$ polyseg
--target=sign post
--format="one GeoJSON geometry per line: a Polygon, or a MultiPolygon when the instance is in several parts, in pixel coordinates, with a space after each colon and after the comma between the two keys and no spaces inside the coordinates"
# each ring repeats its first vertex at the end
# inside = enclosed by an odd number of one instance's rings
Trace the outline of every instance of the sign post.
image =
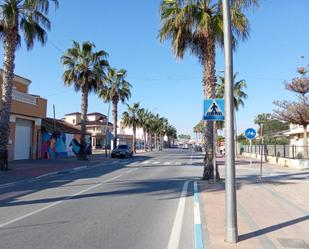
{"type": "Polygon", "coordinates": [[[217,176],[216,152],[216,121],[224,121],[224,99],[207,99],[205,100],[204,101],[204,109],[203,120],[208,121],[213,121],[213,155],[214,175],[214,182],[216,182],[217,176]]]}
{"type": "Polygon", "coordinates": [[[249,128],[245,131],[245,135],[248,140],[249,140],[250,144],[250,166],[252,166],[252,138],[253,140],[256,136],[256,132],[253,128],[249,128]]]}

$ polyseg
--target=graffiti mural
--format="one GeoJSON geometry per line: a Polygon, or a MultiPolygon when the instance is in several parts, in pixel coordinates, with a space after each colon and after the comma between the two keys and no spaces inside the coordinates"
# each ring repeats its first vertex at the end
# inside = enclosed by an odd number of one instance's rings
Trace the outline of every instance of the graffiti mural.
{"type": "MultiPolygon", "coordinates": [[[[75,155],[79,153],[80,149],[80,136],[71,134],[57,133],[51,133],[44,131],[42,131],[41,136],[41,158],[43,159],[47,159],[64,158],[66,157],[75,155]]],[[[86,137],[86,152],[91,155],[91,145],[90,141],[91,141],[90,137],[86,137]]]]}

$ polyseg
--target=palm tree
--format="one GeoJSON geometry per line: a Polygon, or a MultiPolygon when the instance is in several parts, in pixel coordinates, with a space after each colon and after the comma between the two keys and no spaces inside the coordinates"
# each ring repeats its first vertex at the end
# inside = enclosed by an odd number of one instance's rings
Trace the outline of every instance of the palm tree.
{"type": "MultiPolygon", "coordinates": [[[[216,44],[223,45],[223,25],[222,0],[209,1],[211,0],[163,0],[160,6],[161,26],[159,33],[160,42],[170,39],[171,40],[174,53],[177,57],[182,59],[187,49],[198,58],[204,69],[203,82],[205,98],[215,98],[215,93],[216,75],[215,66],[216,44]]],[[[257,5],[257,0],[233,0],[231,3],[231,12],[232,38],[234,47],[236,47],[238,40],[244,40],[248,37],[249,31],[249,22],[243,11],[250,6],[257,5]]],[[[208,179],[213,178],[213,158],[214,154],[213,147],[213,126],[212,122],[206,122],[205,139],[206,154],[204,159],[205,163],[203,178],[208,179]]]]}
{"type": "Polygon", "coordinates": [[[113,143],[114,149],[117,145],[117,132],[118,112],[118,104],[119,102],[123,103],[131,97],[131,91],[132,85],[127,81],[125,79],[127,75],[127,71],[123,69],[117,70],[113,68],[109,68],[108,71],[103,87],[101,88],[99,92],[99,96],[106,102],[112,102],[113,108],[113,119],[114,141],[113,143]]]}
{"type": "MultiPolygon", "coordinates": [[[[244,88],[248,87],[247,86],[246,82],[244,79],[237,81],[236,82],[237,74],[236,72],[233,77],[234,87],[233,86],[234,98],[234,108],[237,112],[238,111],[240,106],[244,107],[244,100],[249,96],[244,92],[244,88]]],[[[223,76],[219,76],[219,83],[216,83],[216,98],[224,98],[225,80],[223,76]]]]}
{"type": "Polygon", "coordinates": [[[106,74],[105,72],[109,65],[106,59],[108,55],[105,51],[101,50],[97,52],[94,52],[95,45],[90,42],[85,42],[81,44],[73,40],[73,46],[67,50],[65,54],[61,57],[61,61],[65,69],[63,76],[64,84],[68,86],[74,85],[75,91],[82,91],[81,118],[81,139],[80,143],[81,145],[79,155],[79,160],[86,160],[87,158],[85,148],[86,150],[86,143],[85,139],[86,127],[85,123],[87,119],[88,101],[88,96],[90,92],[97,92],[98,88],[103,84],[106,74]]]}
{"type": "Polygon", "coordinates": [[[140,120],[139,116],[141,111],[140,104],[138,103],[133,103],[132,107],[128,105],[128,109],[123,114],[123,124],[133,129],[133,140],[132,144],[133,148],[133,152],[136,153],[136,130],[139,126],[140,128],[140,120]]]}
{"type": "Polygon", "coordinates": [[[50,30],[51,24],[48,18],[49,6],[50,2],[54,3],[57,8],[59,0],[4,0],[0,5],[1,18],[0,23],[0,33],[3,43],[4,51],[2,94],[1,98],[0,131],[1,129],[0,138],[0,158],[2,159],[0,162],[0,166],[4,165],[7,159],[7,149],[9,137],[9,120],[11,111],[12,93],[14,73],[15,63],[15,53],[17,48],[20,44],[22,32],[28,50],[32,49],[35,41],[39,41],[43,45],[45,45],[47,41],[47,34],[46,30],[50,30]]]}
{"type": "Polygon", "coordinates": [[[152,147],[153,143],[152,139],[155,133],[156,127],[155,119],[155,115],[154,114],[150,112],[147,119],[146,120],[146,128],[148,135],[149,141],[148,141],[150,145],[150,149],[152,152],[152,147]]]}
{"type": "Polygon", "coordinates": [[[147,134],[149,130],[149,124],[148,120],[150,117],[150,112],[146,109],[142,108],[139,113],[140,124],[143,130],[144,144],[144,148],[147,153],[147,139],[146,141],[147,134]]]}
{"type": "Polygon", "coordinates": [[[159,119],[158,135],[160,139],[160,150],[162,150],[164,146],[164,137],[167,133],[168,125],[168,120],[165,118],[163,117],[159,119]]]}
{"type": "MultiPolygon", "coordinates": [[[[244,92],[244,88],[246,88],[247,84],[245,80],[243,79],[237,81],[237,73],[235,73],[233,77],[234,86],[233,87],[233,91],[234,101],[233,99],[234,105],[234,116],[235,132],[234,137],[235,135],[234,141],[235,139],[235,155],[237,158],[237,133],[236,112],[239,110],[240,106],[244,107],[244,100],[247,99],[248,95],[244,92]]],[[[225,80],[224,76],[219,76],[219,83],[216,84],[216,98],[224,98],[225,80]]],[[[224,127],[224,121],[217,121],[216,124],[217,129],[223,129],[224,127]]]]}
{"type": "Polygon", "coordinates": [[[175,139],[177,139],[177,131],[175,127],[169,124],[167,127],[166,133],[168,140],[168,144],[170,148],[172,143],[174,145],[175,139]]]}
{"type": "Polygon", "coordinates": [[[264,113],[257,115],[254,120],[254,123],[258,125],[259,127],[259,134],[261,138],[261,142],[262,144],[264,143],[263,136],[264,134],[263,129],[263,125],[269,121],[270,121],[272,116],[271,115],[270,113],[264,113]]]}

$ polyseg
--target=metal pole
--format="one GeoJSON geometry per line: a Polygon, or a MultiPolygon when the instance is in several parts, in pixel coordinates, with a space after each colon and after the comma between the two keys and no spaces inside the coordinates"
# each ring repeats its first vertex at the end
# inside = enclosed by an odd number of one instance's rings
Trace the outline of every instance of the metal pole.
{"type": "Polygon", "coordinates": [[[252,139],[248,140],[250,141],[250,167],[252,167],[252,139]]]}
{"type": "Polygon", "coordinates": [[[105,157],[107,157],[107,128],[108,130],[107,126],[108,128],[109,118],[110,110],[111,102],[109,102],[108,112],[106,125],[105,128],[105,157]]]}
{"type": "Polygon", "coordinates": [[[217,176],[217,172],[216,157],[216,141],[217,137],[216,134],[217,136],[216,131],[216,121],[213,121],[213,146],[214,144],[213,149],[214,153],[213,154],[213,159],[214,175],[214,182],[216,182],[217,176]]]}
{"type": "Polygon", "coordinates": [[[233,59],[232,50],[231,27],[231,22],[229,0],[223,0],[223,11],[224,33],[224,46],[225,68],[225,114],[226,136],[226,150],[225,169],[226,173],[225,186],[225,239],[227,242],[236,243],[238,239],[237,222],[236,196],[235,167],[235,159],[234,136],[234,114],[233,107],[234,109],[233,96],[233,59]]]}
{"type": "Polygon", "coordinates": [[[261,125],[261,154],[260,169],[260,180],[262,180],[262,170],[263,160],[264,148],[264,144],[263,129],[263,122],[261,125]]]}

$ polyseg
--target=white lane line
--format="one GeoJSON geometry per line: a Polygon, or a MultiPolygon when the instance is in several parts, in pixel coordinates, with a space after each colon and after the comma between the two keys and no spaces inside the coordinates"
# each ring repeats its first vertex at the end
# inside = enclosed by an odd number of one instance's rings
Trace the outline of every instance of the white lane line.
{"type": "Polygon", "coordinates": [[[195,180],[194,185],[194,225],[195,243],[195,249],[201,249],[205,248],[203,247],[202,230],[201,220],[200,213],[199,201],[198,188],[197,182],[195,180]]]}
{"type": "Polygon", "coordinates": [[[123,174],[119,174],[121,175],[118,175],[109,179],[110,180],[105,181],[105,183],[108,183],[116,179],[120,178],[123,174]]]}
{"type": "Polygon", "coordinates": [[[156,161],[151,164],[156,165],[160,163],[159,161],[156,161]]]}
{"type": "Polygon", "coordinates": [[[165,162],[164,165],[170,165],[172,163],[170,162],[165,162]]]}
{"type": "Polygon", "coordinates": [[[132,169],[126,172],[126,174],[129,174],[137,170],[139,168],[135,168],[133,169],[132,169]]]}
{"type": "Polygon", "coordinates": [[[101,185],[102,185],[102,183],[98,183],[100,184],[97,184],[81,191],[71,196],[66,198],[63,200],[55,202],[49,205],[34,211],[24,215],[16,218],[4,223],[0,224],[0,228],[2,228],[6,226],[19,221],[36,214],[48,209],[55,206],[60,204],[67,200],[79,195],[83,193],[98,187],[101,185]]]}
{"type": "Polygon", "coordinates": [[[36,210],[32,212],[28,213],[24,215],[11,220],[4,223],[0,223],[0,228],[2,228],[9,225],[24,219],[39,213],[46,210],[50,208],[58,205],[74,197],[82,194],[86,192],[96,188],[100,186],[104,183],[108,183],[123,176],[123,174],[121,174],[107,180],[102,183],[97,184],[93,186],[87,188],[81,191],[63,199],[63,200],[58,201],[44,207],[36,210]]]}
{"type": "Polygon", "coordinates": [[[183,223],[183,219],[185,207],[186,198],[188,186],[189,181],[186,181],[183,186],[183,187],[179,201],[178,207],[177,209],[175,218],[171,233],[169,238],[169,242],[167,248],[168,249],[178,249],[179,245],[182,227],[183,223]]]}

